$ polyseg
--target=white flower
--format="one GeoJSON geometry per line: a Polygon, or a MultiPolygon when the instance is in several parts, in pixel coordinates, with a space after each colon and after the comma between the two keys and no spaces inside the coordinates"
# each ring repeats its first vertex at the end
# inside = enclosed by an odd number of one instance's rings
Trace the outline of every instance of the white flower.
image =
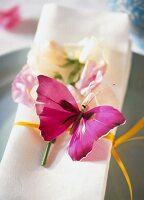
{"type": "Polygon", "coordinates": [[[36,75],[42,74],[44,75],[48,75],[53,77],[57,72],[63,74],[65,74],[66,69],[61,67],[66,63],[66,55],[62,47],[55,42],[53,41],[49,41],[41,44],[34,44],[28,55],[28,64],[29,66],[36,75]]]}
{"type": "Polygon", "coordinates": [[[76,65],[73,65],[73,60],[77,62],[78,61],[83,64],[84,64],[90,60],[93,60],[98,66],[101,61],[105,61],[104,56],[104,41],[97,39],[93,37],[88,37],[90,38],[85,38],[77,43],[68,43],[61,46],[57,43],[53,41],[47,41],[43,43],[38,44],[34,44],[28,55],[28,64],[34,74],[39,75],[46,75],[52,77],[56,77],[56,75],[63,78],[64,80],[68,80],[69,79],[69,75],[75,70],[76,65]]]}
{"type": "Polygon", "coordinates": [[[89,38],[85,38],[77,43],[69,43],[64,45],[64,48],[67,55],[72,59],[78,59],[80,63],[86,63],[88,60],[92,60],[96,62],[97,64],[105,60],[106,63],[104,52],[105,52],[105,41],[101,39],[98,39],[94,37],[87,37],[89,38]]]}
{"type": "Polygon", "coordinates": [[[93,37],[91,37],[84,46],[83,50],[81,52],[79,59],[80,62],[84,63],[88,60],[92,60],[97,62],[95,63],[99,63],[102,60],[104,59],[103,53],[104,51],[103,52],[104,47],[103,46],[103,41],[99,39],[97,39],[93,37]]]}

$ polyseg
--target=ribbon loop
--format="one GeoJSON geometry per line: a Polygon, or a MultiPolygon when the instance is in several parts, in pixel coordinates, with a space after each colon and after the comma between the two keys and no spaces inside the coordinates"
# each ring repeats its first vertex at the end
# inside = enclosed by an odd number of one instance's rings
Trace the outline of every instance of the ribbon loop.
{"type": "Polygon", "coordinates": [[[144,129],[144,118],[143,118],[137,122],[131,129],[122,135],[122,136],[115,140],[115,145],[114,146],[116,147],[121,144],[127,141],[131,138],[132,138],[132,136],[136,135],[143,127],[144,129]]]}

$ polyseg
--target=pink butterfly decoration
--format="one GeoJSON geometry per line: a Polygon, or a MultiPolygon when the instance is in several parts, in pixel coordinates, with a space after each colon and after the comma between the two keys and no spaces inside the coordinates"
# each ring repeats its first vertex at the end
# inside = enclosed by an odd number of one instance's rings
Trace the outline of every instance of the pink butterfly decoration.
{"type": "Polygon", "coordinates": [[[34,104],[35,102],[30,93],[33,87],[38,84],[37,78],[31,74],[30,68],[26,65],[27,66],[24,66],[22,70],[18,73],[16,77],[12,83],[12,97],[15,102],[20,103],[21,103],[32,108],[34,108],[35,104],[34,104]]]}
{"type": "Polygon", "coordinates": [[[4,28],[8,30],[12,29],[13,28],[20,22],[21,18],[19,6],[15,6],[11,8],[4,11],[2,9],[0,12],[0,27],[4,28]]]}
{"type": "Polygon", "coordinates": [[[106,64],[104,64],[100,66],[97,65],[94,61],[90,60],[85,64],[82,74],[81,73],[81,77],[80,80],[76,83],[76,87],[81,93],[81,94],[93,92],[91,91],[94,90],[101,82],[106,71],[106,64]]]}
{"type": "Polygon", "coordinates": [[[103,136],[107,134],[110,130],[119,125],[124,123],[125,119],[123,115],[116,109],[111,106],[98,106],[91,109],[87,111],[87,105],[82,105],[82,108],[80,109],[76,101],[66,86],[52,78],[41,75],[38,78],[39,85],[37,90],[38,98],[37,96],[36,111],[39,116],[40,120],[40,124],[39,128],[43,137],[45,141],[51,141],[56,138],[70,127],[70,132],[72,136],[68,149],[68,152],[72,160],[80,160],[88,154],[92,149],[94,141],[99,139],[103,136]]]}

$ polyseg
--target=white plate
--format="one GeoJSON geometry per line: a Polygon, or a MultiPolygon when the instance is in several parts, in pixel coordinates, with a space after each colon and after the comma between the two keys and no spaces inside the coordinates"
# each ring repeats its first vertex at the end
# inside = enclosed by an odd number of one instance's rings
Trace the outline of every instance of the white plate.
{"type": "Polygon", "coordinates": [[[29,49],[23,49],[11,53],[0,56],[0,161],[1,159],[7,142],[10,132],[11,128],[13,125],[14,118],[17,105],[17,104],[14,103],[11,96],[11,83],[17,73],[22,67],[25,63],[26,61],[26,57],[28,50],[29,49]]]}

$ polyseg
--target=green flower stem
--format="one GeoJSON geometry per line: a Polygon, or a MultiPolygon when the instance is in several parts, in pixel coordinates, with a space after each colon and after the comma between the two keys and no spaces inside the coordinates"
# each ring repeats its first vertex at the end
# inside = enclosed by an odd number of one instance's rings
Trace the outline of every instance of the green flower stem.
{"type": "Polygon", "coordinates": [[[50,148],[52,144],[52,142],[48,142],[50,143],[47,143],[43,157],[41,163],[42,166],[45,166],[47,159],[50,149],[50,148]]]}
{"type": "Polygon", "coordinates": [[[41,166],[45,166],[49,152],[52,144],[54,144],[56,141],[56,139],[53,140],[47,143],[43,157],[41,162],[41,166]]]}

